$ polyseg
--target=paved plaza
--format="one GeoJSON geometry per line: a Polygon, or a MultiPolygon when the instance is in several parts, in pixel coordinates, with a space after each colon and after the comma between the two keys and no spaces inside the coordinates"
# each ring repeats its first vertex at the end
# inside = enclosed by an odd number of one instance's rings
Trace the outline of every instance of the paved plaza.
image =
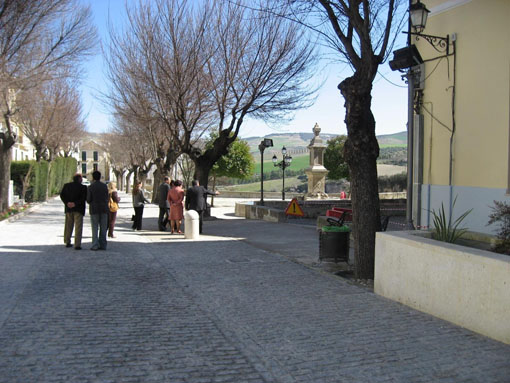
{"type": "Polygon", "coordinates": [[[197,241],[185,240],[183,236],[157,231],[157,205],[146,206],[142,232],[130,230],[132,209],[129,196],[123,194],[115,239],[109,241],[107,251],[90,251],[90,220],[85,216],[83,250],[77,251],[63,245],[64,208],[59,199],[50,200],[16,221],[0,223],[0,383],[130,382],[211,383],[275,382],[430,383],[510,383],[510,346],[495,341],[375,295],[371,290],[329,273],[318,264],[318,236],[313,226],[244,220],[234,217],[232,203],[218,198],[213,214],[220,219],[204,222],[204,235],[197,241]]]}

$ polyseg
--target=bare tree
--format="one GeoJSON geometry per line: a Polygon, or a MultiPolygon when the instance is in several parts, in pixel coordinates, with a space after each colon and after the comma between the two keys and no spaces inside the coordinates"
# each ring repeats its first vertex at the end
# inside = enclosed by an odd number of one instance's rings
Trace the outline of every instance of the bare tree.
{"type": "Polygon", "coordinates": [[[58,155],[68,156],[77,150],[79,141],[85,137],[86,133],[86,124],[83,113],[81,96],[77,89],[76,84],[68,84],[61,87],[64,91],[61,105],[58,109],[54,123],[55,128],[49,138],[48,143],[49,158],[51,160],[58,155]]]}
{"type": "Polygon", "coordinates": [[[277,7],[265,9],[271,14],[277,14],[286,19],[290,19],[309,28],[323,38],[323,41],[337,53],[337,57],[350,65],[353,73],[339,84],[338,88],[345,100],[345,120],[348,136],[344,146],[344,157],[349,167],[351,179],[351,193],[353,212],[355,274],[357,278],[374,278],[375,233],[380,229],[380,212],[378,192],[376,160],[379,154],[379,148],[375,133],[375,121],[371,109],[371,96],[372,86],[379,67],[384,62],[391,51],[396,33],[402,26],[405,17],[397,18],[399,8],[409,2],[401,0],[319,0],[315,2],[296,0],[284,0],[280,3],[290,4],[292,12],[282,12],[277,7]]]}
{"type": "Polygon", "coordinates": [[[84,120],[80,120],[82,121],[77,121],[77,124],[73,124],[66,127],[62,132],[58,146],[59,147],[50,145],[50,153],[57,154],[57,152],[64,157],[70,157],[74,153],[78,151],[80,142],[85,138],[86,134],[86,125],[84,120]]]}
{"type": "MultiPolygon", "coordinates": [[[[122,132],[136,129],[149,149],[149,154],[153,164],[157,167],[154,175],[154,183],[158,185],[162,177],[169,174],[179,154],[179,152],[173,140],[171,135],[166,134],[165,124],[153,114],[145,93],[138,87],[132,88],[122,85],[125,79],[118,71],[115,75],[120,76],[115,82],[114,91],[115,97],[107,97],[107,102],[111,105],[115,113],[117,125],[122,132]]],[[[153,194],[153,201],[155,197],[153,194]]]]}
{"type": "Polygon", "coordinates": [[[117,182],[117,186],[119,190],[126,190],[127,185],[124,184],[124,176],[130,167],[130,157],[128,152],[126,149],[126,138],[121,133],[117,132],[117,133],[104,133],[101,140],[102,144],[109,156],[111,166],[117,182]]]}
{"type": "MultiPolygon", "coordinates": [[[[154,176],[154,183],[158,185],[162,177],[169,174],[181,152],[177,144],[168,130],[176,129],[176,121],[156,112],[158,101],[154,99],[156,95],[149,85],[150,80],[146,77],[151,72],[146,68],[152,64],[151,57],[153,53],[147,50],[146,46],[140,44],[139,31],[134,28],[138,25],[150,28],[144,24],[143,20],[152,14],[152,8],[148,5],[141,5],[133,10],[128,10],[129,19],[131,23],[131,28],[127,33],[111,30],[111,39],[106,57],[108,68],[108,76],[112,85],[108,94],[103,94],[103,101],[114,111],[122,131],[126,131],[121,127],[127,125],[136,126],[148,144],[152,163],[157,167],[154,176]]],[[[147,31],[152,39],[156,38],[147,31]]]]}
{"type": "Polygon", "coordinates": [[[179,171],[182,176],[183,185],[187,188],[192,186],[192,181],[194,180],[195,166],[193,162],[187,154],[183,154],[179,159],[178,163],[179,171]]]}
{"type": "Polygon", "coordinates": [[[0,134],[0,211],[6,209],[10,174],[11,152],[16,139],[16,134],[11,120],[19,110],[16,104],[16,99],[18,94],[42,82],[65,75],[78,66],[84,55],[91,53],[96,39],[95,29],[92,25],[90,9],[81,5],[78,0],[12,0],[0,2],[0,109],[2,120],[2,130],[0,134]]]}
{"type": "Polygon", "coordinates": [[[66,79],[61,78],[41,83],[37,86],[19,94],[17,105],[21,109],[12,119],[32,143],[36,150],[36,161],[43,159],[51,160],[59,153],[61,149],[69,145],[69,139],[76,140],[83,133],[84,125],[80,95],[75,86],[66,79]]]}
{"type": "MultiPolygon", "coordinates": [[[[229,145],[236,139],[242,124],[248,116],[267,120],[287,118],[292,111],[309,104],[314,90],[306,87],[313,75],[310,70],[314,60],[313,49],[299,26],[276,17],[237,5],[218,2],[204,2],[195,8],[190,2],[173,0],[158,0],[154,3],[141,6],[130,12],[130,29],[121,33],[112,33],[112,42],[109,48],[109,58],[111,79],[123,78],[122,87],[134,94],[137,87],[141,88],[154,116],[161,121],[180,153],[186,153],[195,163],[195,176],[203,185],[207,185],[209,171],[217,160],[226,153],[229,145]],[[210,149],[202,151],[200,141],[204,134],[213,128],[220,133],[210,149]]],[[[119,91],[109,97],[117,100],[119,91]]]]}
{"type": "Polygon", "coordinates": [[[210,171],[217,160],[227,153],[228,147],[237,137],[244,121],[248,117],[279,123],[292,117],[292,112],[310,105],[316,88],[311,85],[311,79],[316,75],[312,70],[316,63],[314,50],[303,29],[298,25],[273,15],[253,10],[237,4],[223,3],[218,11],[214,29],[216,52],[207,63],[206,75],[213,86],[213,99],[217,136],[210,147],[198,156],[194,150],[187,152],[196,164],[196,178],[206,185],[210,171]]]}
{"type": "MultiPolygon", "coordinates": [[[[124,155],[116,157],[121,159],[121,166],[127,168],[127,180],[134,174],[134,181],[145,181],[149,172],[155,163],[152,158],[151,143],[147,138],[143,127],[128,123],[124,120],[115,115],[115,127],[113,132],[118,142],[117,144],[110,142],[107,144],[115,146],[120,143],[120,150],[124,151],[124,155]]],[[[125,190],[129,191],[129,182],[125,190]]],[[[115,157],[111,159],[113,164],[115,161],[115,157]]],[[[115,168],[120,165],[114,165],[115,168]]]]}

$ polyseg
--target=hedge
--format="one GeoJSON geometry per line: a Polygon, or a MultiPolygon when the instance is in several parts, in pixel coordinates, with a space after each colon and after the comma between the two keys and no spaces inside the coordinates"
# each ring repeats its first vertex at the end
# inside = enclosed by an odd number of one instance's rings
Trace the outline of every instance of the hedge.
{"type": "Polygon", "coordinates": [[[73,175],[76,171],[77,167],[77,163],[76,159],[69,157],[65,158],[59,157],[50,163],[46,161],[13,161],[11,164],[11,178],[14,182],[15,190],[16,194],[21,195],[22,191],[22,178],[25,177],[29,170],[31,165],[33,166],[29,185],[26,192],[25,197],[26,202],[45,201],[49,195],[58,195],[64,184],[71,181],[73,175]]]}
{"type": "Polygon", "coordinates": [[[407,172],[402,173],[389,176],[382,176],[378,177],[378,184],[379,192],[399,192],[403,191],[407,189],[407,172]]]}
{"type": "Polygon", "coordinates": [[[71,181],[73,176],[76,172],[77,166],[77,162],[74,158],[66,157],[57,157],[51,164],[50,176],[49,181],[49,189],[50,195],[54,195],[59,194],[64,184],[71,181]]]}

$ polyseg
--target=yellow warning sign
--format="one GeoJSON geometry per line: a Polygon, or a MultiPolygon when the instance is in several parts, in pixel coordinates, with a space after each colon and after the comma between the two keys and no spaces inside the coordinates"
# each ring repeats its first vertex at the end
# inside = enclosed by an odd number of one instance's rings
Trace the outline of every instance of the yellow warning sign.
{"type": "Polygon", "coordinates": [[[284,214],[289,215],[304,217],[304,214],[301,208],[298,203],[296,198],[293,198],[287,207],[284,214]]]}

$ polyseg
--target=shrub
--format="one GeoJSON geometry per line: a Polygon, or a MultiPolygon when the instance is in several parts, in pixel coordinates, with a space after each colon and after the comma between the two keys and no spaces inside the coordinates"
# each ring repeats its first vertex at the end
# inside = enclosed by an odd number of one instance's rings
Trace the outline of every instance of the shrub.
{"type": "MultiPolygon", "coordinates": [[[[14,193],[22,197],[23,185],[23,181],[29,171],[31,165],[35,164],[35,161],[13,161],[11,164],[11,180],[13,180],[14,186],[14,193]]],[[[24,197],[26,200],[31,201],[32,193],[31,187],[29,186],[24,197]]],[[[34,174],[32,170],[29,185],[33,181],[34,174]]]]}
{"type": "Polygon", "coordinates": [[[54,195],[59,194],[64,184],[68,182],[71,182],[73,174],[76,172],[77,167],[77,163],[76,159],[69,157],[57,157],[51,164],[50,176],[49,181],[49,187],[48,187],[50,195],[54,195]]]}
{"type": "Polygon", "coordinates": [[[47,198],[49,165],[47,161],[42,160],[38,162],[34,168],[34,173],[33,196],[33,201],[45,201],[47,198]]]}
{"type": "Polygon", "coordinates": [[[14,182],[15,189],[15,193],[21,196],[23,187],[23,179],[28,173],[31,165],[32,167],[29,183],[24,197],[26,201],[46,201],[48,194],[55,195],[59,193],[62,188],[64,183],[71,182],[73,174],[76,172],[77,162],[74,158],[69,157],[65,158],[58,157],[51,164],[45,161],[38,162],[34,161],[13,161],[11,165],[11,178],[14,182]]]}
{"type": "Polygon", "coordinates": [[[441,208],[438,213],[434,210],[432,210],[433,220],[434,221],[433,238],[437,240],[445,242],[454,243],[459,239],[467,232],[467,228],[459,228],[459,226],[466,217],[472,210],[472,209],[465,212],[454,221],[452,222],[453,211],[457,198],[456,196],[452,205],[452,212],[447,220],[446,215],[443,203],[441,203],[441,208]]]}
{"type": "Polygon", "coordinates": [[[382,176],[378,177],[378,186],[379,192],[399,192],[403,191],[407,189],[407,173],[403,171],[403,173],[391,175],[392,176],[382,176]]]}
{"type": "Polygon", "coordinates": [[[492,212],[489,216],[488,226],[489,225],[496,223],[500,225],[500,229],[497,233],[498,243],[494,246],[492,250],[498,253],[510,255],[510,206],[506,202],[494,201],[494,206],[491,206],[492,212]]]}

